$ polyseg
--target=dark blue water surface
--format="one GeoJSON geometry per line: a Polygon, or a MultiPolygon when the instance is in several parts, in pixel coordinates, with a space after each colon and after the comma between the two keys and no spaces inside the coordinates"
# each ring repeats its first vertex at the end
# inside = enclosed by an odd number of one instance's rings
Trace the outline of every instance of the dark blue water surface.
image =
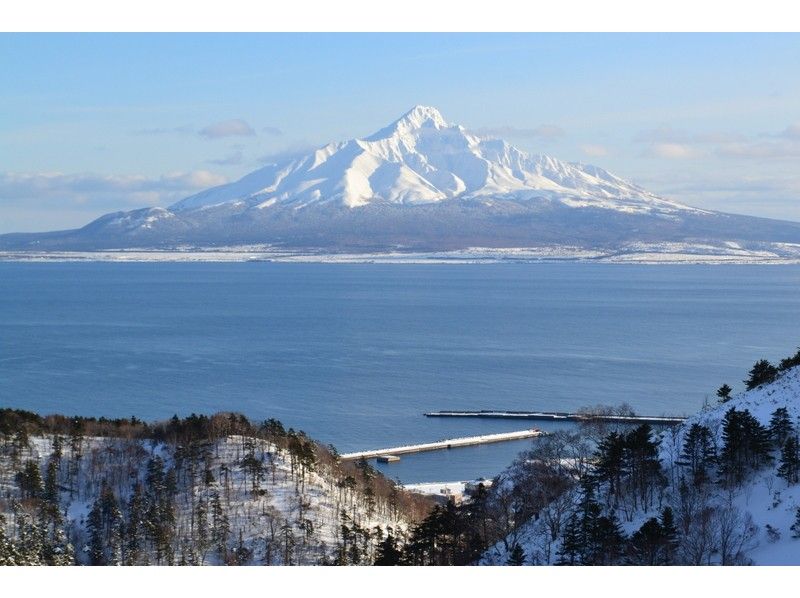
{"type": "MultiPolygon", "coordinates": [[[[154,418],[231,409],[255,418],[275,417],[344,452],[529,427],[527,422],[427,419],[422,412],[443,409],[574,410],[586,405],[630,403],[641,414],[681,414],[695,412],[723,381],[737,388],[756,358],[777,359],[793,352],[800,342],[800,266],[664,266],[588,264],[407,265],[99,263],[0,263],[0,404],[43,412],[154,418]]],[[[498,472],[527,441],[406,457],[383,470],[405,481],[464,479],[498,472]]]]}

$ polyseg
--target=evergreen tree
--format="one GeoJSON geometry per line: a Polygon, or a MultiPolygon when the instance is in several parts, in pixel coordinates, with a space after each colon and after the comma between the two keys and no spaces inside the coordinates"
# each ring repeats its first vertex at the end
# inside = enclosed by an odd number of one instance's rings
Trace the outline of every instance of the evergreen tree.
{"type": "Polygon", "coordinates": [[[16,474],[15,478],[24,498],[35,498],[40,497],[43,491],[43,482],[39,465],[35,460],[27,460],[23,469],[16,474]]]}
{"type": "Polygon", "coordinates": [[[526,557],[525,553],[521,545],[517,543],[514,546],[507,560],[507,565],[518,566],[524,565],[526,557]]]}
{"type": "Polygon", "coordinates": [[[796,511],[795,517],[795,521],[790,528],[793,532],[792,537],[795,538],[800,538],[800,507],[798,507],[796,511]]]}
{"type": "Polygon", "coordinates": [[[793,367],[800,366],[800,347],[798,350],[793,356],[783,359],[780,363],[778,369],[782,371],[789,369],[793,367]]]}
{"type": "Polygon", "coordinates": [[[85,550],[88,556],[91,565],[103,565],[107,564],[105,553],[106,552],[105,541],[104,526],[101,499],[98,497],[94,502],[88,515],[87,522],[87,529],[89,536],[88,544],[85,550]]]}
{"type": "Polygon", "coordinates": [[[665,549],[663,562],[660,564],[669,565],[674,564],[675,554],[679,544],[678,531],[675,523],[673,509],[667,505],[662,512],[660,520],[665,549]]]}
{"type": "Polygon", "coordinates": [[[716,394],[719,398],[719,402],[724,403],[730,400],[730,395],[733,389],[727,384],[723,384],[716,392],[716,394]]]}
{"type": "Polygon", "coordinates": [[[754,418],[748,410],[738,411],[732,408],[726,412],[723,421],[723,445],[719,460],[721,474],[725,483],[730,484],[741,482],[749,471],[760,468],[771,460],[770,450],[771,446],[769,431],[754,418]]]}
{"type": "Polygon", "coordinates": [[[794,429],[788,411],[786,407],[779,407],[772,414],[769,427],[770,436],[777,448],[781,448],[786,440],[794,433],[794,429]]]}
{"type": "Polygon", "coordinates": [[[581,564],[581,557],[583,550],[583,546],[580,521],[577,513],[573,513],[567,520],[563,530],[561,546],[558,552],[558,565],[570,565],[572,566],[581,564]]]}
{"type": "Polygon", "coordinates": [[[749,372],[750,376],[748,380],[744,381],[748,390],[751,390],[761,385],[773,382],[777,376],[778,370],[768,360],[760,360],[754,364],[753,368],[749,372]]]}
{"type": "Polygon", "coordinates": [[[402,553],[397,547],[397,541],[390,531],[382,541],[378,544],[374,565],[379,566],[396,566],[401,563],[402,553]]]}
{"type": "Polygon", "coordinates": [[[701,485],[708,480],[708,471],[715,461],[716,457],[710,430],[704,425],[693,423],[685,436],[683,448],[677,464],[689,469],[693,482],[697,485],[701,485]]]}
{"type": "Polygon", "coordinates": [[[212,517],[211,540],[217,550],[220,559],[224,562],[226,561],[228,548],[227,544],[230,531],[230,526],[228,517],[221,504],[220,498],[218,493],[214,492],[211,499],[211,513],[212,517]]]}
{"type": "Polygon", "coordinates": [[[128,523],[125,529],[126,533],[126,565],[138,565],[144,549],[145,519],[146,510],[145,497],[141,484],[137,483],[134,486],[128,505],[128,523]]]}
{"type": "Polygon", "coordinates": [[[797,484],[800,479],[800,447],[797,436],[790,436],[785,442],[781,450],[781,457],[780,464],[778,468],[778,475],[786,480],[789,485],[797,484]]]}
{"type": "Polygon", "coordinates": [[[598,518],[593,530],[593,534],[589,536],[588,541],[589,546],[593,548],[593,552],[590,556],[589,561],[585,564],[604,565],[609,565],[616,564],[623,553],[626,540],[626,538],[616,515],[613,511],[607,516],[602,516],[598,518]]]}
{"type": "Polygon", "coordinates": [[[663,527],[656,518],[650,518],[631,536],[628,547],[628,559],[631,564],[651,566],[661,564],[664,557],[665,540],[663,527]]]}
{"type": "Polygon", "coordinates": [[[209,532],[207,510],[202,499],[197,504],[195,511],[196,531],[196,545],[202,560],[204,561],[206,553],[209,547],[210,537],[209,532]]]}
{"type": "Polygon", "coordinates": [[[44,500],[51,504],[56,506],[56,511],[58,510],[59,494],[57,478],[58,466],[58,462],[55,458],[51,458],[48,462],[45,478],[43,496],[44,500]]]}
{"type": "Polygon", "coordinates": [[[595,453],[595,459],[596,465],[594,471],[595,478],[601,483],[607,483],[609,488],[608,495],[616,503],[622,492],[622,478],[626,471],[625,465],[626,447],[625,438],[616,432],[611,432],[601,440],[595,453]]]}
{"type": "Polygon", "coordinates": [[[654,490],[657,486],[665,482],[661,467],[659,452],[659,441],[652,437],[652,428],[647,424],[642,424],[626,435],[625,441],[626,453],[626,464],[628,472],[628,477],[634,497],[638,497],[643,508],[649,509],[654,490]]]}

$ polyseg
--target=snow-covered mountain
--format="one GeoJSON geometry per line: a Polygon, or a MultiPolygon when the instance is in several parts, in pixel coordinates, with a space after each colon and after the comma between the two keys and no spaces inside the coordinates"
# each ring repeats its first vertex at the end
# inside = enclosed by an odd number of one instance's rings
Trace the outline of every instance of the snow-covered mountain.
{"type": "Polygon", "coordinates": [[[217,187],[187,198],[171,206],[171,211],[180,212],[237,201],[259,209],[287,206],[300,210],[318,204],[333,204],[348,208],[357,208],[373,204],[425,204],[457,199],[511,197],[523,199],[545,196],[571,206],[594,206],[625,211],[657,211],[665,213],[694,209],[658,197],[600,168],[564,162],[548,156],[531,156],[500,139],[485,139],[471,133],[462,126],[448,123],[435,107],[416,106],[394,123],[366,138],[329,144],[305,156],[269,165],[233,183],[217,187]]]}
{"type": "Polygon", "coordinates": [[[705,211],[662,198],[601,168],[523,152],[503,140],[484,138],[448,121],[433,107],[417,106],[392,124],[365,138],[329,144],[309,153],[268,165],[234,182],[209,189],[164,208],[151,208],[108,214],[80,229],[50,233],[0,235],[0,249],[27,250],[103,249],[141,247],[160,248],[189,245],[199,247],[263,244],[287,248],[312,248],[324,251],[453,250],[472,247],[511,248],[566,246],[621,251],[632,243],[666,243],[705,244],[751,250],[771,250],[775,243],[800,244],[800,224],[705,211]]]}

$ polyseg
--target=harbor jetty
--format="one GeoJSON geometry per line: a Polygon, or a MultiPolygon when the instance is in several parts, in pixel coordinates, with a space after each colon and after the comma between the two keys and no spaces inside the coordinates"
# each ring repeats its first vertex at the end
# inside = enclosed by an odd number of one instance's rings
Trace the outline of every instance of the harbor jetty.
{"type": "Polygon", "coordinates": [[[658,425],[676,425],[685,421],[687,417],[675,416],[649,416],[557,412],[544,412],[534,411],[530,412],[516,411],[479,410],[481,411],[440,411],[423,413],[427,417],[459,417],[497,419],[524,419],[546,421],[570,421],[577,422],[596,421],[633,424],[648,423],[658,425]]]}
{"type": "Polygon", "coordinates": [[[341,460],[349,460],[378,458],[385,462],[399,461],[398,455],[438,450],[444,450],[453,448],[532,438],[544,435],[543,431],[536,429],[518,431],[449,439],[428,443],[348,453],[340,455],[341,460]]]}

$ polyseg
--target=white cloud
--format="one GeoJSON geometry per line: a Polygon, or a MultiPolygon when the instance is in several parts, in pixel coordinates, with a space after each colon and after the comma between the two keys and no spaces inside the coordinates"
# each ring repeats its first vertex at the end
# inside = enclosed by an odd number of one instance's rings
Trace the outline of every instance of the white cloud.
{"type": "Polygon", "coordinates": [[[67,174],[55,172],[36,172],[32,173],[0,172],[0,233],[17,231],[50,230],[82,226],[97,217],[109,212],[152,206],[166,206],[198,191],[228,182],[226,177],[206,170],[195,170],[186,172],[173,172],[158,176],[131,175],[67,174]]]}
{"type": "Polygon", "coordinates": [[[196,170],[188,172],[174,172],[155,177],[139,175],[109,175],[49,173],[20,173],[8,172],[0,173],[0,206],[6,207],[13,203],[24,202],[28,204],[39,203],[45,206],[56,204],[92,204],[105,207],[116,206],[120,208],[141,206],[142,202],[153,205],[179,199],[185,194],[227,182],[226,177],[204,170],[196,170]]]}
{"type": "Polygon", "coordinates": [[[244,159],[244,154],[242,150],[236,147],[230,154],[221,158],[214,159],[208,160],[208,163],[223,166],[238,165],[243,163],[244,159]]]}
{"type": "Polygon", "coordinates": [[[750,137],[736,133],[720,132],[690,133],[667,126],[640,132],[633,141],[649,144],[641,154],[646,157],[677,159],[695,158],[711,152],[720,158],[761,159],[793,158],[800,156],[800,124],[791,124],[778,133],[765,133],[750,137]],[[706,146],[713,146],[710,150],[702,149],[706,146]]]}
{"type": "Polygon", "coordinates": [[[559,126],[547,124],[543,124],[533,128],[521,128],[510,126],[486,127],[475,129],[474,133],[482,137],[493,138],[510,138],[527,139],[540,138],[552,140],[565,135],[565,131],[559,126]]]}
{"type": "Polygon", "coordinates": [[[594,157],[604,157],[610,155],[610,150],[606,147],[602,145],[592,144],[582,144],[579,148],[583,153],[589,156],[594,157]]]}
{"type": "Polygon", "coordinates": [[[796,140],[800,140],[800,123],[796,123],[788,126],[780,133],[779,132],[778,136],[790,139],[796,140]]]}
{"type": "Polygon", "coordinates": [[[796,141],[788,139],[775,141],[756,141],[726,144],[719,147],[718,154],[723,157],[754,159],[766,159],[789,158],[800,157],[800,140],[796,141]]]}
{"type": "Polygon", "coordinates": [[[780,176],[776,175],[756,174],[735,168],[725,173],[714,173],[701,170],[694,172],[681,168],[670,172],[639,179],[640,184],[662,196],[677,200],[698,207],[728,212],[783,219],[800,220],[800,205],[797,201],[800,196],[800,175],[790,174],[780,176]]]}
{"type": "Polygon", "coordinates": [[[171,127],[167,127],[145,128],[133,131],[133,134],[138,135],[183,135],[194,134],[195,132],[194,128],[188,125],[181,125],[183,126],[171,127]]]}
{"type": "Polygon", "coordinates": [[[701,156],[703,152],[689,144],[672,142],[660,142],[649,145],[641,154],[646,157],[655,158],[661,158],[675,160],[689,159],[701,156]]]}
{"type": "Polygon", "coordinates": [[[211,124],[200,130],[199,134],[209,139],[215,139],[236,136],[255,136],[256,132],[247,122],[241,119],[232,119],[211,124]]]}
{"type": "Polygon", "coordinates": [[[689,145],[702,144],[712,144],[742,141],[746,139],[742,134],[720,131],[708,131],[700,133],[690,133],[686,131],[674,128],[668,125],[664,125],[653,129],[642,131],[633,138],[635,142],[647,143],[651,144],[670,143],[689,145]]]}

